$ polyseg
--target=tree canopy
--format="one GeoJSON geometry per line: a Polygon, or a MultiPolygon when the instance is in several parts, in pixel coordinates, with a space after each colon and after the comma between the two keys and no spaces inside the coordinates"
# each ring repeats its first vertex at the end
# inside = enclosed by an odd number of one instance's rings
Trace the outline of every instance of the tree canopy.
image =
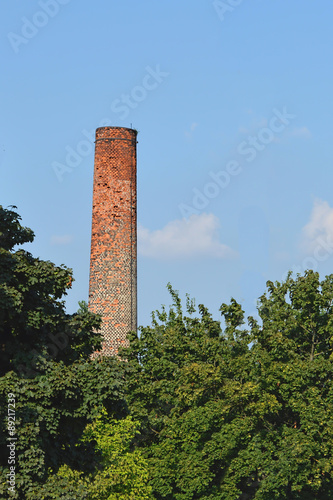
{"type": "Polygon", "coordinates": [[[91,359],[90,355],[100,347],[100,336],[96,333],[101,319],[89,312],[84,302],[76,314],[70,315],[65,312],[63,299],[72,283],[72,271],[64,266],[57,266],[50,262],[33,257],[28,251],[14,247],[33,240],[33,232],[21,225],[19,215],[14,211],[0,207],[0,333],[1,337],[0,364],[1,433],[0,442],[1,474],[0,497],[7,498],[8,483],[6,475],[9,469],[8,400],[14,405],[15,427],[15,461],[13,465],[15,473],[15,489],[12,498],[86,498],[86,492],[77,493],[75,486],[68,479],[59,477],[56,484],[52,479],[52,474],[56,474],[61,467],[67,466],[87,474],[94,471],[100,462],[100,457],[95,448],[95,441],[82,442],[82,436],[87,426],[97,419],[104,407],[110,418],[121,418],[127,414],[124,392],[126,365],[115,358],[91,359]]]}
{"type": "Polygon", "coordinates": [[[33,241],[33,232],[21,225],[20,218],[14,209],[0,208],[0,381],[1,425],[0,448],[1,472],[0,497],[21,499],[52,498],[127,500],[331,500],[333,488],[333,387],[333,274],[322,279],[310,269],[302,276],[289,274],[284,282],[267,282],[267,290],[258,300],[258,318],[246,318],[241,306],[234,298],[220,307],[221,321],[215,320],[204,305],[197,306],[187,295],[184,309],[178,293],[168,284],[172,306],[152,313],[152,324],[129,334],[130,345],[120,353],[120,358],[90,357],[93,352],[100,349],[99,318],[88,311],[83,301],[75,314],[67,314],[63,300],[73,281],[71,269],[36,258],[18,246],[33,241]],[[9,490],[10,454],[14,456],[15,490],[9,490]],[[15,420],[10,421],[8,407],[14,404],[15,420]]]}
{"type": "Polygon", "coordinates": [[[173,305],[168,313],[164,309],[154,315],[152,327],[141,328],[140,335],[132,334],[126,354],[129,363],[128,400],[133,417],[141,422],[140,444],[148,461],[155,499],[189,499],[222,500],[255,499],[330,499],[333,491],[332,471],[333,421],[332,358],[333,336],[332,324],[333,274],[320,281],[317,273],[308,270],[304,276],[288,277],[284,283],[267,282],[267,292],[260,298],[258,308],[260,320],[249,317],[247,329],[242,308],[234,299],[220,308],[225,328],[213,319],[205,307],[199,306],[200,317],[194,317],[193,303],[187,300],[187,309],[184,315],[178,294],[169,286],[173,299],[173,305]]]}

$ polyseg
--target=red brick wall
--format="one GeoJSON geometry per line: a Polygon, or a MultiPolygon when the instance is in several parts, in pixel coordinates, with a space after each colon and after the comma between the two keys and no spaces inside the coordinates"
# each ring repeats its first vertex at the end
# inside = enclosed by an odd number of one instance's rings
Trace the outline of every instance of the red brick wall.
{"type": "Polygon", "coordinates": [[[137,329],[137,287],[136,188],[136,142],[137,131],[121,127],[101,127],[96,130],[92,225],[89,296],[89,309],[93,312],[101,314],[103,320],[101,330],[103,338],[103,355],[116,355],[120,345],[129,345],[126,336],[129,331],[137,329]]]}

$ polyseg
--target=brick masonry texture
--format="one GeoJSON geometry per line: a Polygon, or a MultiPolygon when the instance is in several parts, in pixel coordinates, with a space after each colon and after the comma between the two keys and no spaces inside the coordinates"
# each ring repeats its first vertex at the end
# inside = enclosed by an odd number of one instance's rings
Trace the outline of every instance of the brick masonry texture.
{"type": "Polygon", "coordinates": [[[96,130],[93,194],[92,227],[89,289],[89,309],[93,312],[102,315],[101,333],[103,338],[101,355],[116,355],[120,346],[128,345],[127,335],[130,330],[136,330],[137,326],[137,237],[136,154],[137,133],[135,130],[121,127],[101,127],[96,130]]]}

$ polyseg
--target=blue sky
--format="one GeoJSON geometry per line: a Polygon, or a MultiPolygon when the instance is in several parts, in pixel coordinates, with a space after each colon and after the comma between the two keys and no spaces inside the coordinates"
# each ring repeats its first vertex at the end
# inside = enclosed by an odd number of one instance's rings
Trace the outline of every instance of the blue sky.
{"type": "Polygon", "coordinates": [[[27,247],[36,256],[72,267],[76,281],[67,298],[67,311],[75,312],[78,301],[88,299],[93,169],[94,156],[91,134],[101,124],[138,128],[138,221],[139,225],[138,286],[139,324],[150,324],[150,311],[170,302],[166,288],[168,281],[184,296],[186,292],[209,308],[215,318],[219,318],[218,306],[234,297],[243,304],[247,314],[255,314],[256,299],[264,292],[266,280],[282,280],[289,268],[303,273],[308,267],[318,270],[323,277],[333,270],[333,199],[332,190],[333,126],[332,3],[328,0],[317,2],[306,0],[281,1],[267,0],[105,2],[81,0],[7,2],[0,20],[1,51],[3,72],[0,129],[1,205],[17,205],[24,223],[36,232],[35,242],[27,247]]]}

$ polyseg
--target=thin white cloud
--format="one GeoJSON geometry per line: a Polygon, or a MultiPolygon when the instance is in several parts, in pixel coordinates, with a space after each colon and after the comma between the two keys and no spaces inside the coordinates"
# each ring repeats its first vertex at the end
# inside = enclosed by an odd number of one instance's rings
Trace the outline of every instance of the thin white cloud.
{"type": "Polygon", "coordinates": [[[316,198],[309,221],[303,228],[301,246],[304,251],[312,251],[321,241],[332,241],[333,237],[333,208],[325,201],[316,198]]]}
{"type": "Polygon", "coordinates": [[[292,136],[298,137],[302,138],[307,139],[311,138],[312,135],[310,131],[306,126],[301,126],[303,127],[294,128],[291,133],[292,136]]]}
{"type": "Polygon", "coordinates": [[[192,136],[192,134],[197,127],[198,127],[198,123],[194,122],[190,124],[190,129],[189,131],[185,131],[185,136],[189,138],[193,137],[192,136]]]}
{"type": "Polygon", "coordinates": [[[50,241],[51,245],[66,245],[70,244],[73,240],[73,236],[71,235],[52,235],[50,241]]]}
{"type": "MultiPolygon", "coordinates": [[[[268,123],[267,118],[260,116],[262,117],[256,116],[257,117],[252,116],[251,118],[252,118],[248,125],[240,125],[237,131],[241,134],[252,134],[257,132],[260,128],[267,127],[268,123]]],[[[250,114],[253,114],[252,110],[250,114]]]]}
{"type": "Polygon", "coordinates": [[[152,231],[142,226],[138,226],[138,252],[144,256],[160,259],[173,259],[195,257],[210,257],[223,259],[234,257],[236,254],[231,248],[219,241],[218,236],[219,220],[214,214],[205,214],[198,215],[193,215],[186,219],[175,220],[170,222],[163,228],[159,230],[152,231]]]}

